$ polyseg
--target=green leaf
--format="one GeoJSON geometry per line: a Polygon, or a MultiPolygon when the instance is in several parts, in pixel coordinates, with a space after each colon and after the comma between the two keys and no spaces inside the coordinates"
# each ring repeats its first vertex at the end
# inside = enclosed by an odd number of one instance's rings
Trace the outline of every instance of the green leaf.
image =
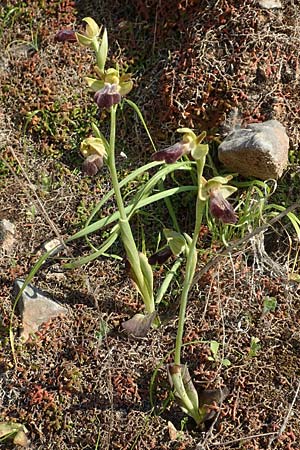
{"type": "Polygon", "coordinates": [[[215,359],[216,359],[219,349],[220,343],[214,340],[213,339],[210,343],[210,349],[214,358],[215,359]]]}
{"type": "Polygon", "coordinates": [[[113,244],[117,238],[118,236],[119,230],[119,226],[117,226],[115,230],[105,241],[99,249],[95,252],[84,257],[78,259],[70,263],[65,264],[64,263],[63,268],[70,269],[76,268],[88,263],[96,259],[100,256],[104,254],[113,244]]]}
{"type": "Polygon", "coordinates": [[[177,129],[176,132],[181,133],[187,135],[191,138],[192,138],[193,141],[197,139],[197,136],[196,135],[191,129],[187,128],[179,128],[181,129],[177,129]]]}
{"type": "Polygon", "coordinates": [[[125,102],[136,112],[138,116],[141,121],[142,125],[143,125],[146,132],[154,150],[156,153],[156,147],[154,143],[150,133],[143,116],[142,113],[137,105],[132,101],[128,99],[125,99],[125,102]]]}
{"type": "Polygon", "coordinates": [[[170,229],[164,229],[163,231],[166,239],[170,248],[172,252],[175,256],[179,256],[185,249],[186,245],[186,241],[184,236],[180,233],[170,229]]]}
{"type": "Polygon", "coordinates": [[[230,360],[229,360],[225,358],[225,359],[222,360],[222,365],[226,367],[232,366],[231,365],[231,364],[230,360]]]}
{"type": "Polygon", "coordinates": [[[168,289],[169,286],[174,277],[175,277],[176,273],[182,262],[182,258],[178,258],[175,262],[172,267],[167,273],[165,276],[163,281],[157,293],[155,301],[156,304],[159,304],[163,298],[168,289]]]}
{"type": "Polygon", "coordinates": [[[195,388],[190,375],[188,369],[186,365],[184,365],[182,371],[182,378],[186,393],[188,396],[195,409],[198,408],[199,404],[198,394],[196,389],[195,388]]]}
{"type": "MultiPolygon", "coordinates": [[[[133,205],[131,204],[124,209],[129,216],[129,219],[139,209],[143,207],[161,200],[167,197],[184,192],[191,191],[197,191],[197,186],[183,186],[181,187],[173,188],[153,195],[148,197],[133,205]]],[[[104,227],[109,225],[120,219],[120,215],[119,212],[116,212],[111,215],[99,220],[88,226],[84,228],[72,236],[66,241],[67,243],[79,238],[86,236],[86,235],[97,231],[104,227]]]]}
{"type": "Polygon", "coordinates": [[[150,298],[153,298],[153,272],[150,264],[149,263],[147,258],[144,253],[140,252],[139,254],[140,264],[147,290],[148,290],[148,294],[150,298]]]}
{"type": "Polygon", "coordinates": [[[104,70],[105,65],[107,57],[108,51],[108,40],[107,31],[105,27],[102,37],[101,44],[98,51],[98,56],[97,61],[99,61],[99,66],[100,70],[104,70]]]}
{"type": "Polygon", "coordinates": [[[259,351],[260,349],[261,351],[261,346],[259,338],[255,337],[252,336],[251,338],[249,354],[250,357],[255,357],[259,351]]]}
{"type": "Polygon", "coordinates": [[[23,429],[23,425],[19,424],[20,423],[8,422],[1,422],[0,425],[0,438],[9,436],[14,434],[20,430],[21,429],[23,429]]]}

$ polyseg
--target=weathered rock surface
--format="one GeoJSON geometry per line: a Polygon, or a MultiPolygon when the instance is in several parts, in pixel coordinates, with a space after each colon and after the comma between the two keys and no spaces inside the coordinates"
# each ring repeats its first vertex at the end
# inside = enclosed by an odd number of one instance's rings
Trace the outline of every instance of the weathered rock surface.
{"type": "Polygon", "coordinates": [[[283,6],[280,0],[259,0],[258,3],[262,8],[267,9],[272,9],[283,8],[283,6]]]}
{"type": "Polygon", "coordinates": [[[45,242],[42,247],[43,251],[47,252],[51,252],[49,256],[54,256],[62,250],[63,250],[64,246],[58,238],[54,238],[49,241],[45,242]]]}
{"type": "MultiPolygon", "coordinates": [[[[18,308],[21,315],[23,328],[21,332],[21,337],[26,341],[31,333],[35,333],[43,323],[47,323],[50,319],[58,316],[67,314],[67,308],[64,307],[51,299],[42,291],[30,284],[27,285],[18,302],[18,308]]],[[[14,290],[14,296],[16,297],[24,285],[24,280],[16,278],[14,290]]]]}
{"type": "Polygon", "coordinates": [[[15,236],[15,225],[7,219],[4,219],[0,221],[0,250],[5,253],[10,253],[12,250],[15,244],[16,240],[14,236],[15,236]]]}
{"type": "Polygon", "coordinates": [[[220,161],[231,171],[237,172],[246,177],[250,176],[264,180],[269,179],[278,179],[287,165],[288,159],[289,139],[285,131],[285,127],[281,123],[276,120],[270,120],[265,122],[249,124],[247,127],[235,130],[226,137],[219,147],[218,154],[220,161]]]}

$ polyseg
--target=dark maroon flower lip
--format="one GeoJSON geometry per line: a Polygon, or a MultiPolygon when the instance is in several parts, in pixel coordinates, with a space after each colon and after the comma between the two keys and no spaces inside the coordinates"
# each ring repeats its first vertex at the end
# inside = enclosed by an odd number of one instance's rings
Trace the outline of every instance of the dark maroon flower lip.
{"type": "Polygon", "coordinates": [[[99,109],[109,108],[114,105],[120,103],[121,99],[121,95],[120,94],[117,90],[117,86],[113,84],[108,84],[94,94],[94,99],[99,109]]]}
{"type": "Polygon", "coordinates": [[[159,251],[152,255],[148,258],[148,261],[150,265],[161,265],[167,261],[172,255],[172,252],[170,248],[168,247],[167,247],[164,249],[159,251]]]}
{"type": "Polygon", "coordinates": [[[76,31],[64,29],[66,30],[61,30],[57,32],[54,39],[58,42],[75,42],[77,41],[75,32],[76,31]]]}
{"type": "Polygon", "coordinates": [[[179,142],[163,150],[157,152],[152,155],[152,160],[157,161],[164,161],[168,164],[170,164],[174,163],[182,156],[186,153],[186,144],[182,142],[179,142]]]}
{"type": "Polygon", "coordinates": [[[210,211],[211,215],[225,224],[234,224],[238,221],[237,216],[232,206],[223,196],[218,190],[212,190],[210,193],[210,211]]]}
{"type": "Polygon", "coordinates": [[[93,176],[97,174],[99,170],[103,167],[103,157],[97,154],[92,154],[94,155],[89,155],[84,161],[82,167],[83,173],[88,176],[93,176]]]}

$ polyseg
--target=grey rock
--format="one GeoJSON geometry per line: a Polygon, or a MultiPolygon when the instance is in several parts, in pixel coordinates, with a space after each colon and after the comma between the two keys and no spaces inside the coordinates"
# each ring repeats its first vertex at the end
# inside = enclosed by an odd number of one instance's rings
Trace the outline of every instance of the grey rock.
{"type": "MultiPolygon", "coordinates": [[[[52,318],[62,315],[66,315],[68,311],[65,307],[50,299],[46,293],[30,284],[27,285],[22,293],[17,305],[22,319],[22,327],[21,336],[25,342],[31,333],[35,333],[43,323],[47,322],[52,318]]],[[[14,289],[14,298],[18,295],[24,284],[24,280],[20,279],[16,279],[14,289]]]]}
{"type": "Polygon", "coordinates": [[[238,129],[229,134],[219,147],[218,154],[220,161],[231,171],[237,172],[246,177],[250,176],[264,180],[269,179],[278,179],[287,165],[288,159],[289,139],[285,131],[285,127],[281,123],[276,120],[270,120],[265,122],[250,124],[244,128],[238,129]]]}
{"type": "Polygon", "coordinates": [[[14,238],[15,232],[15,225],[7,219],[4,219],[0,221],[0,248],[3,252],[8,253],[10,253],[13,248],[16,241],[15,236],[14,238]]]}

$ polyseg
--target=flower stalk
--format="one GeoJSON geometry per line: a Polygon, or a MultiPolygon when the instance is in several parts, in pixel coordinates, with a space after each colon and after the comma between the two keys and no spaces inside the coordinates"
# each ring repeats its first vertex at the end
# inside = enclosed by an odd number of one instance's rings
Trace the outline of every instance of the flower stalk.
{"type": "Polygon", "coordinates": [[[182,342],[184,327],[186,311],[188,296],[195,273],[197,262],[197,253],[196,246],[202,222],[202,219],[205,205],[205,201],[201,200],[199,193],[201,188],[203,169],[204,169],[206,157],[204,156],[201,160],[196,161],[197,167],[198,193],[196,203],[196,216],[193,237],[188,247],[188,253],[186,265],[186,271],[181,296],[179,316],[175,349],[175,357],[174,361],[176,365],[180,365],[182,342]]]}
{"type": "Polygon", "coordinates": [[[107,164],[109,168],[112,183],[115,194],[117,205],[120,215],[119,226],[120,224],[121,235],[130,267],[133,273],[133,277],[139,291],[143,299],[147,313],[152,313],[155,311],[155,307],[153,293],[153,281],[151,277],[152,273],[151,267],[151,274],[142,269],[141,264],[141,260],[143,260],[144,266],[147,267],[148,262],[144,260],[143,255],[138,252],[125,209],[121,192],[119,185],[115,161],[115,148],[116,126],[116,117],[117,105],[113,105],[110,110],[111,115],[109,148],[107,160],[107,164]]]}

